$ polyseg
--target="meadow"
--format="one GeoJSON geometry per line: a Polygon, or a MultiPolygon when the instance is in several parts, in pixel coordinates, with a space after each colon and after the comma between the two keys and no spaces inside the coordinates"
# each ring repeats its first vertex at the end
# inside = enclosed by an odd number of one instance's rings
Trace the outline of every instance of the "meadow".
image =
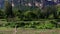
{"type": "MultiPolygon", "coordinates": [[[[17,30],[16,34],[60,34],[60,29],[59,28],[57,29],[38,29],[26,28],[17,28],[17,30]]],[[[0,27],[0,34],[15,34],[15,32],[14,28],[4,28],[6,27],[2,28],[2,30],[0,27]]]]}

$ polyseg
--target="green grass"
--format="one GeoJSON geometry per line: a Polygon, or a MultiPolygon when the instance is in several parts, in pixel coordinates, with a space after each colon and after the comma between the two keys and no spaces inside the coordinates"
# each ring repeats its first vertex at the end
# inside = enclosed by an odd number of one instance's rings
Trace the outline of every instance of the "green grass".
{"type": "Polygon", "coordinates": [[[12,34],[13,32],[13,28],[12,28],[0,27],[0,34],[12,34]]]}
{"type": "Polygon", "coordinates": [[[0,31],[9,30],[13,30],[13,28],[1,27],[0,26],[0,31]]]}
{"type": "MultiPolygon", "coordinates": [[[[47,33],[52,34],[60,34],[60,28],[56,29],[38,29],[26,28],[17,28],[17,34],[49,34],[47,33]]],[[[14,28],[12,28],[0,27],[0,34],[13,34],[14,32],[14,28]]]]}

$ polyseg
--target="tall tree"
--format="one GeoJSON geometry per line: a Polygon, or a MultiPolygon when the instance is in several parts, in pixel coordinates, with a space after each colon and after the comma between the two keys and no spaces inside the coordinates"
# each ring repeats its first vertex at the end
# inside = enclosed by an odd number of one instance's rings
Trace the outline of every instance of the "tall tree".
{"type": "Polygon", "coordinates": [[[58,8],[54,5],[50,6],[48,6],[44,7],[43,12],[42,10],[43,16],[42,14],[43,18],[48,18],[50,16],[48,15],[53,15],[53,16],[55,19],[58,18],[57,9],[58,8]]]}
{"type": "Polygon", "coordinates": [[[7,1],[5,1],[5,10],[7,19],[9,16],[10,18],[14,17],[14,15],[12,9],[12,5],[7,1]]]}

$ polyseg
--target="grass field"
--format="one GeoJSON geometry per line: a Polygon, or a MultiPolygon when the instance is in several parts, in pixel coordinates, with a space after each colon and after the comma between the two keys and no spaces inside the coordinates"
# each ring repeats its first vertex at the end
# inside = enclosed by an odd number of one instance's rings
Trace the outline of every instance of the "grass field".
{"type": "MultiPolygon", "coordinates": [[[[15,34],[60,34],[60,29],[36,29],[24,28],[17,28],[17,33],[15,34]]],[[[15,31],[14,28],[8,28],[2,27],[4,28],[0,28],[0,34],[14,34],[15,31]]]]}
{"type": "Polygon", "coordinates": [[[42,29],[38,30],[34,29],[18,29],[18,30],[17,34],[60,34],[60,29],[51,29],[53,30],[46,29],[42,29]]]}

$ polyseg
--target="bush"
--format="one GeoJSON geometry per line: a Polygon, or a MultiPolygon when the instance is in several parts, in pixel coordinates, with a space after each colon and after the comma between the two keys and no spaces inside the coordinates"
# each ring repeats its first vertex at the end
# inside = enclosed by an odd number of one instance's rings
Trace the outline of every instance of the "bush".
{"type": "Polygon", "coordinates": [[[46,21],[42,23],[39,24],[41,25],[36,25],[36,28],[39,29],[51,29],[55,28],[55,25],[50,22],[51,21],[46,21]]]}
{"type": "Polygon", "coordinates": [[[28,21],[28,22],[18,22],[17,24],[16,22],[6,23],[5,24],[0,24],[0,28],[2,26],[2,27],[11,27],[11,28],[14,28],[16,26],[18,29],[19,27],[24,27],[24,28],[35,28],[35,29],[53,29],[53,28],[59,28],[60,27],[60,25],[59,26],[56,20],[51,20],[51,21],[47,20],[46,21],[35,21],[35,22],[34,21],[28,21]],[[16,25],[17,25],[17,26],[16,25]]]}
{"type": "Polygon", "coordinates": [[[0,10],[0,19],[6,18],[5,17],[4,11],[0,10]]]}

